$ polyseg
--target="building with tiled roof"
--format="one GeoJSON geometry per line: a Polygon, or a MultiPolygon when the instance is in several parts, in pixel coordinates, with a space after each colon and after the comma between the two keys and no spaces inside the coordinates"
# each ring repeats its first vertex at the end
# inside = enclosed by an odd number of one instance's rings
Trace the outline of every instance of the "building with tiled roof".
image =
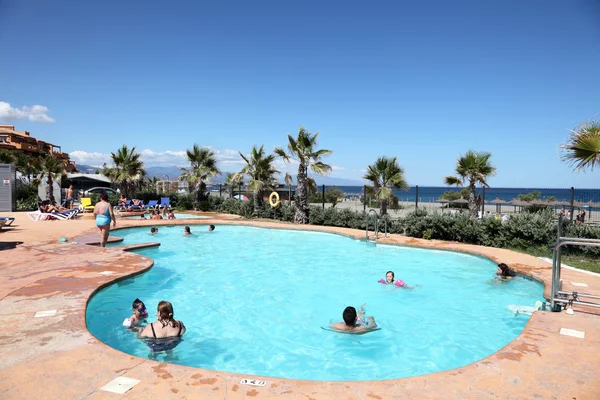
{"type": "Polygon", "coordinates": [[[74,172],[77,170],[76,163],[70,160],[68,154],[62,152],[61,147],[35,138],[31,136],[30,132],[26,131],[16,131],[14,126],[10,125],[0,125],[0,149],[11,151],[20,151],[30,156],[38,156],[44,154],[50,154],[58,159],[64,161],[66,172],[74,172]]]}

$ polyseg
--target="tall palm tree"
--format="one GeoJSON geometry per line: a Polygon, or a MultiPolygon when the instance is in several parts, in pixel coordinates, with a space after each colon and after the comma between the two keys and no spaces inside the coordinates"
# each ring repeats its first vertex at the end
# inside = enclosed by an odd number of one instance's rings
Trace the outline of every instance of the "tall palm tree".
{"type": "Polygon", "coordinates": [[[220,174],[222,172],[218,169],[215,154],[210,149],[194,144],[192,149],[185,150],[187,157],[190,164],[190,168],[179,168],[183,171],[179,179],[182,180],[186,180],[190,184],[190,189],[196,191],[197,199],[200,200],[204,199],[204,195],[206,190],[206,185],[210,180],[213,177],[220,174]]]}
{"type": "Polygon", "coordinates": [[[367,171],[362,179],[372,182],[371,189],[374,193],[375,197],[380,201],[380,215],[386,215],[389,201],[394,203],[394,198],[397,202],[397,198],[393,193],[392,188],[398,188],[408,190],[409,188],[404,175],[404,171],[398,163],[396,157],[387,158],[384,156],[378,158],[375,163],[367,167],[367,171]]]}
{"type": "Polygon", "coordinates": [[[487,152],[480,152],[469,151],[463,156],[459,157],[456,168],[456,176],[449,176],[445,177],[445,185],[457,185],[469,182],[468,188],[469,192],[468,201],[469,212],[472,217],[477,217],[476,185],[479,183],[488,187],[487,178],[494,175],[497,169],[490,164],[491,153],[487,152]]]}
{"type": "Polygon", "coordinates": [[[40,174],[39,179],[43,180],[44,176],[47,178],[46,197],[52,204],[56,203],[54,195],[53,186],[53,182],[60,179],[66,172],[65,168],[65,164],[60,160],[49,154],[47,154],[40,159],[40,174]]]}
{"type": "Polygon", "coordinates": [[[308,186],[308,173],[309,169],[318,174],[322,175],[331,171],[331,166],[322,162],[322,158],[331,154],[333,151],[324,149],[316,150],[317,144],[318,133],[313,134],[300,127],[296,140],[288,134],[288,154],[280,147],[275,148],[274,153],[278,156],[282,157],[285,162],[289,162],[291,158],[299,163],[297,177],[297,184],[295,198],[295,211],[294,222],[302,224],[307,224],[309,219],[308,186]]]}
{"type": "Polygon", "coordinates": [[[253,217],[259,216],[259,209],[262,202],[265,189],[270,190],[278,183],[275,177],[279,172],[273,165],[276,156],[273,154],[265,155],[264,146],[259,147],[253,146],[249,158],[240,152],[240,155],[246,164],[238,174],[239,177],[248,176],[250,179],[248,183],[248,187],[253,193],[253,217]]]}
{"type": "Polygon", "coordinates": [[[575,171],[588,168],[592,170],[600,164],[600,122],[592,121],[583,124],[571,131],[568,141],[561,146],[562,151],[561,158],[564,161],[574,166],[575,171]]]}
{"type": "Polygon", "coordinates": [[[127,197],[133,197],[138,187],[143,184],[143,180],[146,175],[143,162],[141,159],[141,154],[136,152],[136,146],[129,149],[127,145],[124,145],[114,153],[110,152],[114,167],[104,167],[103,174],[110,178],[127,197]]]}

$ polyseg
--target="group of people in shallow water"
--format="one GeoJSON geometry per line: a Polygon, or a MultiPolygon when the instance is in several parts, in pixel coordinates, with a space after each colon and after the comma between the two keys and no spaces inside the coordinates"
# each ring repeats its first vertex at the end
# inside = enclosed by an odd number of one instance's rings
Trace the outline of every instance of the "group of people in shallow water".
{"type": "Polygon", "coordinates": [[[140,216],[140,219],[145,220],[149,219],[152,220],[160,220],[164,219],[173,220],[177,219],[172,209],[167,209],[166,207],[162,209],[162,215],[160,210],[152,210],[148,219],[145,215],[143,212],[140,216]]]}
{"type": "MultiPolygon", "coordinates": [[[[136,298],[132,305],[132,315],[124,320],[123,326],[137,332],[138,338],[145,338],[147,346],[153,351],[167,351],[173,349],[180,341],[186,329],[182,321],[175,320],[172,303],[163,300],[158,303],[156,316],[158,320],[144,326],[148,315],[145,305],[141,300],[136,298]]],[[[380,329],[377,325],[373,316],[366,316],[364,304],[358,310],[352,306],[346,307],[342,314],[343,322],[332,323],[329,329],[340,333],[357,334],[362,334],[380,329]]],[[[400,279],[396,280],[394,271],[387,271],[385,280],[381,279],[377,282],[387,285],[410,290],[418,286],[409,286],[400,279]]],[[[509,280],[517,274],[504,263],[497,265],[495,276],[501,280],[509,280]]]]}
{"type": "Polygon", "coordinates": [[[163,300],[158,303],[156,316],[158,320],[144,326],[148,315],[145,305],[141,300],[136,298],[133,302],[132,307],[132,315],[124,320],[123,325],[128,328],[137,333],[137,338],[144,338],[149,348],[153,351],[167,351],[173,349],[180,342],[181,338],[186,331],[186,328],[182,321],[175,320],[173,307],[171,303],[163,300]]]}
{"type": "MultiPolygon", "coordinates": [[[[373,317],[371,316],[366,317],[364,308],[365,304],[363,304],[358,311],[352,305],[345,308],[342,314],[343,322],[338,322],[331,325],[330,329],[341,333],[362,334],[379,329],[373,317]]],[[[419,285],[409,286],[401,279],[395,280],[395,276],[393,271],[387,271],[385,280],[381,279],[377,282],[384,284],[411,290],[419,285]]],[[[508,264],[502,263],[497,265],[495,277],[500,280],[509,280],[517,274],[506,265],[508,264]]]]}
{"type": "MultiPolygon", "coordinates": [[[[192,234],[191,230],[189,226],[185,226],[183,229],[184,234],[185,236],[192,235],[192,234]]],[[[159,230],[158,227],[152,227],[150,230],[150,234],[153,235],[158,234],[159,230]]],[[[212,224],[208,226],[208,232],[211,232],[215,230],[215,225],[212,225],[212,224]]]]}

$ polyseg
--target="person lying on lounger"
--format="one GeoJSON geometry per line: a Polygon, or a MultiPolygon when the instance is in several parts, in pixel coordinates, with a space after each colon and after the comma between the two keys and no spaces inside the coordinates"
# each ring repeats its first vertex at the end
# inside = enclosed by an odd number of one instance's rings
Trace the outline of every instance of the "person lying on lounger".
{"type": "Polygon", "coordinates": [[[59,206],[58,207],[53,205],[48,201],[46,200],[45,202],[44,200],[40,206],[40,211],[44,213],[60,212],[69,211],[69,209],[59,206]]]}

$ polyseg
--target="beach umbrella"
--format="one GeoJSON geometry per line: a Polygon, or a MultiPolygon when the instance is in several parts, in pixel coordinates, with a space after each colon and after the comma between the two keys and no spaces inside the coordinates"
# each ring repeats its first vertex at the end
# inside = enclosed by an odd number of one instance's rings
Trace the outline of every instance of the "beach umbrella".
{"type": "Polygon", "coordinates": [[[468,200],[464,199],[465,198],[461,198],[456,200],[452,200],[448,203],[453,204],[468,204],[468,200]]]}
{"type": "Polygon", "coordinates": [[[434,201],[438,202],[436,203],[441,203],[442,205],[442,210],[443,208],[445,203],[449,203],[449,200],[448,199],[440,198],[434,201]]]}
{"type": "Polygon", "coordinates": [[[527,202],[514,198],[508,203],[511,204],[514,206],[514,211],[516,214],[516,208],[517,206],[522,207],[522,206],[526,206],[530,203],[527,203],[527,202]]]}
{"type": "Polygon", "coordinates": [[[509,203],[502,199],[497,197],[497,198],[489,202],[491,204],[495,204],[496,206],[496,211],[499,215],[501,212],[501,205],[508,204],[510,204],[509,203]]]}
{"type": "Polygon", "coordinates": [[[246,201],[248,200],[248,197],[247,196],[238,194],[238,195],[233,196],[233,198],[246,201]]]}
{"type": "Polygon", "coordinates": [[[582,201],[576,200],[578,201],[574,201],[574,207],[576,207],[580,208],[584,206],[584,203],[580,202],[582,201]]]}

